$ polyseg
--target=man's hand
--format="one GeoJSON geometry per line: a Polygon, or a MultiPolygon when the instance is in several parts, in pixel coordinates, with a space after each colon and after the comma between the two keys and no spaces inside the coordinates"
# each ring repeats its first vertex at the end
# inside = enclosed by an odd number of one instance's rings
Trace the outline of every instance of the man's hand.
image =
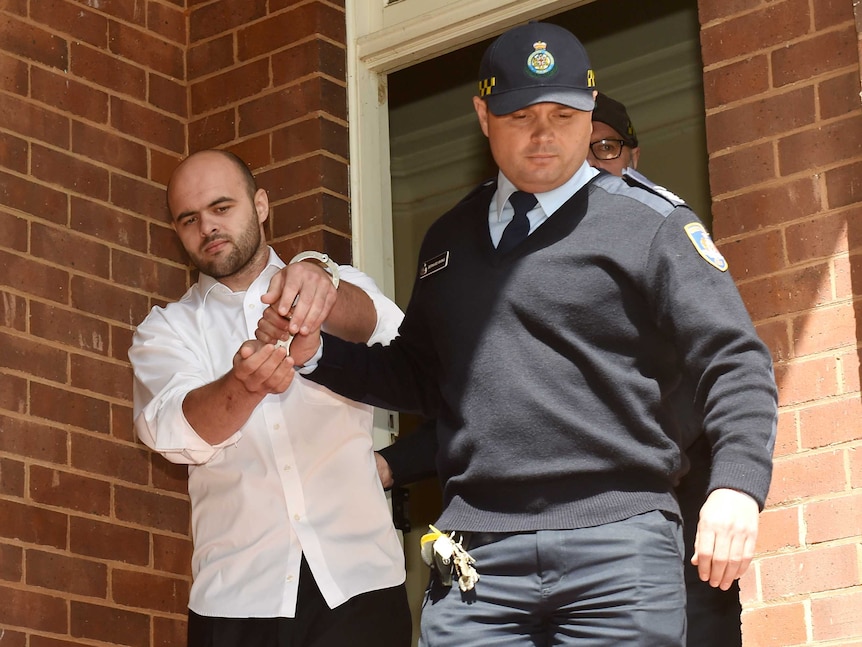
{"type": "Polygon", "coordinates": [[[753,557],[758,530],[759,507],[756,501],[747,494],[731,489],[717,489],[710,493],[700,512],[694,551],[691,563],[698,567],[699,579],[723,590],[727,590],[735,579],[740,578],[746,571],[753,557]]]}
{"type": "Polygon", "coordinates": [[[264,339],[256,332],[256,337],[265,343],[273,343],[279,339],[286,339],[289,334],[295,335],[299,333],[307,334],[319,328],[329,315],[337,300],[337,292],[328,273],[318,265],[310,262],[297,262],[284,267],[271,279],[268,290],[261,298],[262,302],[271,306],[270,316],[265,315],[261,321],[268,324],[263,331],[264,339]],[[281,333],[273,338],[272,334],[277,331],[281,333]]]}
{"type": "Polygon", "coordinates": [[[243,386],[250,393],[262,396],[273,394],[282,393],[287,390],[294,376],[293,360],[286,355],[286,351],[269,344],[264,344],[258,341],[253,340],[244,342],[233,358],[233,375],[243,386]]]}
{"type": "Polygon", "coordinates": [[[394,478],[388,462],[379,454],[381,453],[375,451],[374,453],[378,475],[384,489],[390,489],[394,484],[394,478]]]}

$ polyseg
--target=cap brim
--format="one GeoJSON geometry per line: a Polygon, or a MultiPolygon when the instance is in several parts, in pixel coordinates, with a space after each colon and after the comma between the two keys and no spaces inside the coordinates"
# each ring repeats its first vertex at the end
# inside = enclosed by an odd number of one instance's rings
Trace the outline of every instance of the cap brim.
{"type": "Polygon", "coordinates": [[[499,94],[486,96],[486,100],[489,110],[495,115],[505,115],[538,103],[557,103],[575,109],[583,111],[592,111],[595,106],[592,90],[578,90],[567,88],[539,88],[533,87],[507,91],[499,94]]]}

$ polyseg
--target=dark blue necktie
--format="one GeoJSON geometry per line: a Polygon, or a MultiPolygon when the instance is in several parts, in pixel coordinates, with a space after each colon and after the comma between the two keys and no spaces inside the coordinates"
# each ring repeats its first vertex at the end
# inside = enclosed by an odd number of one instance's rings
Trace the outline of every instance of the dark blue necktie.
{"type": "Polygon", "coordinates": [[[529,233],[530,224],[526,214],[537,205],[537,199],[533,194],[520,191],[517,191],[509,197],[509,202],[514,209],[514,216],[512,220],[506,227],[497,247],[498,254],[504,254],[509,252],[527,237],[529,233]]]}

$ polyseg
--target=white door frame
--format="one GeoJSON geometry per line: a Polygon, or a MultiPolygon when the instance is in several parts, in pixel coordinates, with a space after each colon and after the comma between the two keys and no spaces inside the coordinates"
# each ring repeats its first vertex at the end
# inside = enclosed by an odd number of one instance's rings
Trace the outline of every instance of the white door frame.
{"type": "Polygon", "coordinates": [[[401,0],[388,4],[383,0],[346,0],[348,117],[350,148],[350,188],[352,231],[352,247],[354,264],[372,277],[387,295],[394,298],[394,266],[389,151],[387,74],[496,35],[512,25],[532,19],[541,19],[592,1],[584,0],[401,0]]]}

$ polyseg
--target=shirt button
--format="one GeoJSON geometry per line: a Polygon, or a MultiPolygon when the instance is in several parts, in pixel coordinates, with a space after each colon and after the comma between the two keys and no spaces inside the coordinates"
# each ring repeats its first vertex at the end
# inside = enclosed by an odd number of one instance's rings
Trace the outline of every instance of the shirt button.
{"type": "Polygon", "coordinates": [[[295,520],[298,521],[302,518],[300,516],[299,514],[295,514],[294,517],[295,520]]]}
{"type": "Polygon", "coordinates": [[[286,577],[286,581],[290,582],[293,581],[294,577],[293,575],[289,575],[286,577]]]}
{"type": "Polygon", "coordinates": [[[289,465],[284,465],[283,470],[285,471],[289,471],[291,470],[291,466],[289,465]]]}

